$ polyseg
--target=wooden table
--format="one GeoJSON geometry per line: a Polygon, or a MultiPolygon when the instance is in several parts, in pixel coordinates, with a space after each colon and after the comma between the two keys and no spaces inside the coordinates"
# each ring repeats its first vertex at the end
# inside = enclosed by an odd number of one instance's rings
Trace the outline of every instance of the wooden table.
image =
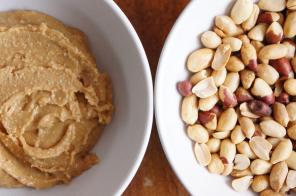
{"type": "MultiPolygon", "coordinates": [[[[116,2],[127,16],[136,30],[142,42],[149,60],[151,71],[154,79],[159,58],[164,42],[176,19],[187,4],[188,4],[189,0],[114,0],[116,2]]],[[[188,195],[188,194],[173,172],[165,156],[161,146],[157,132],[157,129],[154,122],[151,137],[148,148],[141,166],[136,175],[124,194],[126,196],[143,196],[147,195],[151,196],[158,195],[163,196],[188,195]]]]}

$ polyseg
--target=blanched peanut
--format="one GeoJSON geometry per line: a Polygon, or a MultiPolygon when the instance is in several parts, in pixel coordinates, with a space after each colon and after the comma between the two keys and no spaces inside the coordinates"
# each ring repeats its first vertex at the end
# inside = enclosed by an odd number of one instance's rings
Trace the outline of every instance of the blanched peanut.
{"type": "Polygon", "coordinates": [[[235,144],[234,144],[228,139],[224,139],[221,143],[220,153],[220,157],[222,157],[226,159],[227,161],[227,163],[232,163],[235,157],[236,153],[236,148],[235,144]]]}
{"type": "Polygon", "coordinates": [[[192,91],[197,97],[202,98],[206,98],[211,96],[215,94],[217,91],[218,90],[214,82],[213,77],[209,77],[199,82],[193,87],[192,91]]]}
{"type": "Polygon", "coordinates": [[[264,80],[260,78],[256,78],[254,82],[254,84],[251,90],[251,93],[256,96],[261,97],[269,96],[269,95],[273,94],[273,92],[271,88],[264,80]]]}
{"type": "Polygon", "coordinates": [[[263,133],[267,135],[268,136],[274,137],[278,137],[280,138],[285,136],[286,134],[286,129],[281,125],[275,121],[273,120],[265,120],[260,123],[260,128],[262,129],[263,133]]]}
{"type": "Polygon", "coordinates": [[[264,47],[260,50],[259,55],[258,54],[259,59],[264,60],[268,60],[279,59],[285,57],[287,55],[288,51],[287,47],[283,44],[272,44],[264,47]]]}
{"type": "Polygon", "coordinates": [[[211,153],[215,153],[219,152],[221,143],[221,140],[219,139],[214,138],[210,138],[208,142],[205,144],[207,145],[209,150],[211,153]]]}
{"type": "Polygon", "coordinates": [[[273,105],[273,116],[276,121],[280,124],[285,127],[287,127],[288,124],[290,119],[289,120],[289,115],[284,104],[277,102],[273,105]]]}
{"type": "Polygon", "coordinates": [[[273,166],[271,170],[270,176],[270,180],[269,178],[271,188],[277,192],[280,191],[280,190],[284,184],[286,178],[288,173],[288,167],[286,163],[286,162],[282,161],[284,162],[280,162],[274,165],[273,166]]]}
{"type": "Polygon", "coordinates": [[[271,171],[272,165],[270,162],[260,159],[255,159],[257,160],[253,160],[250,167],[251,172],[255,175],[262,175],[267,174],[271,171]]]}
{"type": "Polygon", "coordinates": [[[231,164],[224,164],[224,171],[222,173],[223,176],[227,176],[231,174],[233,170],[233,163],[229,163],[231,164]]]}
{"type": "Polygon", "coordinates": [[[224,171],[224,165],[219,156],[217,155],[219,154],[212,154],[211,159],[211,161],[209,165],[208,164],[208,169],[211,173],[220,174],[224,171]]]}
{"type": "Polygon", "coordinates": [[[217,49],[214,56],[211,67],[215,70],[219,70],[224,69],[230,57],[231,53],[231,46],[228,44],[221,44],[217,49]]]}
{"type": "Polygon", "coordinates": [[[284,84],[284,88],[285,90],[289,95],[296,96],[296,79],[291,78],[287,80],[286,80],[284,84]]]}
{"type": "Polygon", "coordinates": [[[237,150],[239,153],[247,155],[250,159],[254,159],[257,158],[257,157],[250,147],[248,143],[249,142],[244,141],[236,145],[237,149],[237,150]]]}
{"type": "Polygon", "coordinates": [[[242,45],[242,41],[240,39],[233,37],[227,37],[223,38],[222,42],[225,44],[229,44],[231,48],[231,51],[234,52],[239,51],[241,49],[242,45]]]}
{"type": "Polygon", "coordinates": [[[253,176],[247,176],[239,178],[238,178],[232,181],[232,186],[235,191],[240,192],[246,191],[248,189],[252,182],[253,176]]]}
{"type": "Polygon", "coordinates": [[[296,140],[296,125],[291,126],[289,129],[288,127],[287,133],[290,138],[294,140],[296,140]]]}
{"type": "Polygon", "coordinates": [[[289,189],[296,188],[296,171],[294,170],[289,170],[286,181],[287,186],[289,189]]]}
{"type": "Polygon", "coordinates": [[[222,140],[223,139],[225,139],[229,137],[231,132],[229,131],[220,132],[222,131],[218,132],[214,132],[212,135],[214,138],[222,140]]]}
{"type": "Polygon", "coordinates": [[[270,154],[272,147],[272,145],[265,139],[259,136],[255,136],[250,139],[249,144],[252,150],[260,159],[265,160],[269,160],[270,158],[270,154]]]}
{"type": "Polygon", "coordinates": [[[292,102],[290,103],[286,106],[288,114],[289,114],[290,121],[295,121],[296,119],[296,102],[292,102]]]}
{"type": "Polygon", "coordinates": [[[268,139],[267,137],[267,141],[272,145],[272,149],[273,149],[280,143],[282,139],[280,138],[269,137],[268,139]]]}
{"type": "Polygon", "coordinates": [[[215,94],[211,96],[206,98],[201,98],[199,101],[199,109],[202,111],[208,111],[212,109],[216,104],[219,100],[219,98],[217,94],[215,94]]]}
{"type": "Polygon", "coordinates": [[[296,20],[296,12],[292,12],[288,13],[284,26],[284,33],[285,37],[291,38],[295,36],[296,34],[296,26],[295,28],[296,20]]]}
{"type": "Polygon", "coordinates": [[[241,128],[238,124],[232,131],[231,133],[231,137],[230,135],[232,143],[237,144],[242,143],[240,142],[244,141],[245,137],[244,133],[243,133],[241,128]]]}
{"type": "Polygon", "coordinates": [[[254,40],[252,40],[251,43],[254,47],[256,50],[258,56],[260,50],[264,47],[264,44],[262,42],[254,40]]]}
{"type": "Polygon", "coordinates": [[[247,169],[250,165],[250,160],[246,155],[242,154],[236,154],[234,161],[234,166],[233,168],[237,170],[243,170],[247,169]]]}
{"type": "Polygon", "coordinates": [[[255,192],[259,192],[263,191],[269,187],[269,176],[267,175],[257,175],[259,176],[255,176],[251,185],[252,190],[255,192]]]}
{"type": "Polygon", "coordinates": [[[239,119],[239,123],[243,132],[246,137],[250,139],[254,134],[255,130],[255,128],[254,124],[252,120],[246,117],[240,117],[239,119]]]}
{"type": "Polygon", "coordinates": [[[211,49],[203,48],[205,49],[199,49],[193,52],[188,58],[187,63],[187,67],[189,71],[194,72],[198,72],[210,66],[212,60],[214,56],[214,51],[211,49]]]}
{"type": "Polygon", "coordinates": [[[201,36],[201,41],[204,46],[208,48],[214,49],[218,47],[222,42],[221,38],[214,32],[212,31],[208,31],[204,32],[201,36]]]}
{"type": "Polygon", "coordinates": [[[262,79],[269,85],[272,85],[276,83],[276,82],[279,78],[279,74],[276,69],[275,70],[272,66],[264,64],[259,64],[258,67],[257,75],[262,79]]]}
{"type": "Polygon", "coordinates": [[[222,112],[222,113],[218,121],[217,131],[222,131],[220,132],[227,131],[231,131],[235,126],[237,122],[237,114],[233,108],[229,108],[222,112]]]}
{"type": "Polygon", "coordinates": [[[224,33],[226,37],[230,36],[234,36],[239,35],[243,33],[243,31],[240,27],[236,26],[236,25],[230,17],[226,16],[216,16],[215,19],[215,23],[216,27],[224,33]]]}
{"type": "Polygon", "coordinates": [[[286,58],[290,59],[293,58],[296,50],[296,46],[293,40],[288,38],[287,38],[283,40],[283,44],[287,47],[288,51],[288,55],[287,53],[286,58]]]}
{"type": "Polygon", "coordinates": [[[226,65],[226,69],[229,71],[234,72],[238,72],[244,69],[245,67],[243,63],[239,58],[235,56],[231,56],[227,64],[226,65]]]}
{"type": "Polygon", "coordinates": [[[287,164],[290,169],[296,170],[296,153],[294,150],[290,155],[290,156],[286,161],[287,164]]]}
{"type": "Polygon", "coordinates": [[[207,68],[209,69],[205,69],[198,72],[191,76],[190,81],[193,84],[191,85],[195,85],[202,80],[203,80],[209,77],[210,76],[212,71],[210,70],[212,69],[207,68]]]}
{"type": "Polygon", "coordinates": [[[284,0],[260,0],[258,4],[259,8],[263,10],[274,12],[279,12],[284,10],[286,5],[286,1],[284,0]]]}
{"type": "Polygon", "coordinates": [[[229,90],[233,93],[238,87],[240,83],[240,77],[238,73],[236,72],[231,72],[229,73],[228,73],[225,80],[223,84],[224,86],[228,87],[229,90]]]}
{"type": "Polygon", "coordinates": [[[268,27],[267,24],[263,23],[259,23],[261,24],[256,25],[254,28],[249,31],[248,36],[250,38],[253,40],[259,41],[263,41],[265,36],[266,31],[268,27]]]}
{"type": "Polygon", "coordinates": [[[182,104],[181,113],[182,118],[185,123],[192,125],[197,121],[198,117],[198,109],[197,104],[198,106],[198,100],[196,96],[194,95],[189,95],[191,96],[184,97],[182,104]]]}
{"type": "Polygon", "coordinates": [[[281,193],[275,192],[274,191],[270,189],[267,189],[263,191],[260,193],[260,196],[283,196],[281,193]]]}
{"type": "Polygon", "coordinates": [[[278,144],[272,153],[271,160],[269,161],[273,164],[275,164],[279,162],[287,160],[290,156],[293,150],[292,141],[291,143],[290,139],[284,139],[278,144]]]}
{"type": "Polygon", "coordinates": [[[245,89],[249,89],[252,85],[254,80],[255,80],[255,76],[256,77],[254,72],[250,70],[245,69],[240,72],[240,76],[242,84],[245,89]]]}
{"type": "Polygon", "coordinates": [[[190,126],[189,125],[187,129],[187,133],[189,137],[189,138],[198,143],[204,143],[208,142],[209,138],[209,135],[207,129],[205,129],[202,125],[196,124],[197,125],[190,126]]]}
{"type": "Polygon", "coordinates": [[[235,23],[236,24],[240,24],[244,22],[251,16],[253,9],[253,1],[251,0],[237,0],[232,9],[230,15],[233,20],[235,23]]]}
{"type": "Polygon", "coordinates": [[[247,31],[254,27],[258,18],[260,10],[258,6],[255,4],[253,4],[253,8],[252,12],[250,16],[247,20],[242,23],[242,26],[245,31],[247,31]]]}
{"type": "Polygon", "coordinates": [[[196,143],[195,145],[194,152],[195,150],[195,155],[199,163],[203,166],[208,166],[206,165],[210,164],[211,158],[211,154],[206,144],[200,144],[196,143]]]}
{"type": "Polygon", "coordinates": [[[287,0],[287,4],[286,5],[289,10],[296,10],[296,0],[287,0]]]}
{"type": "Polygon", "coordinates": [[[212,72],[212,76],[214,80],[215,84],[217,87],[221,86],[224,82],[226,78],[227,74],[227,70],[224,68],[220,70],[215,70],[212,72]]]}
{"type": "Polygon", "coordinates": [[[253,175],[249,168],[248,169],[242,170],[234,170],[231,172],[231,176],[236,178],[240,178],[241,177],[253,175]]]}

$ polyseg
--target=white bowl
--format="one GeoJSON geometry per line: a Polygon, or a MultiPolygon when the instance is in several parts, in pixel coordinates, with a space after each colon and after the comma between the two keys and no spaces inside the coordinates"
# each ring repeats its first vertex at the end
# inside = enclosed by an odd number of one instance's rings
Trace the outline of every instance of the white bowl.
{"type": "MultiPolygon", "coordinates": [[[[229,9],[232,4],[232,0],[197,0],[191,2],[183,12],[177,21],[168,38],[162,52],[160,59],[156,76],[155,89],[155,108],[158,130],[163,148],[170,163],[178,177],[189,192],[193,195],[207,196],[218,195],[225,195],[229,196],[238,194],[230,187],[230,178],[211,174],[203,167],[199,165],[194,155],[193,148],[193,144],[188,138],[186,134],[186,129],[180,117],[180,107],[181,97],[177,91],[176,86],[177,82],[188,78],[188,72],[185,66],[186,59],[190,52],[201,47],[199,40],[199,35],[205,31],[211,29],[215,15],[229,13],[229,9]]],[[[252,195],[251,191],[240,194],[243,195],[252,195]]]]}
{"type": "Polygon", "coordinates": [[[147,146],[151,129],[153,113],[153,95],[151,74],[146,56],[140,41],[134,29],[126,17],[113,1],[108,0],[6,0],[1,0],[0,10],[23,9],[29,9],[41,11],[58,18],[65,23],[82,29],[88,36],[99,66],[111,75],[114,87],[116,109],[114,118],[111,124],[106,127],[102,136],[93,151],[101,157],[101,163],[95,166],[78,177],[70,184],[66,186],[62,185],[51,189],[45,190],[18,189],[16,190],[0,189],[0,195],[11,196],[78,196],[84,195],[89,196],[100,195],[104,196],[113,195],[120,195],[130,182],[139,166],[147,146]]]}

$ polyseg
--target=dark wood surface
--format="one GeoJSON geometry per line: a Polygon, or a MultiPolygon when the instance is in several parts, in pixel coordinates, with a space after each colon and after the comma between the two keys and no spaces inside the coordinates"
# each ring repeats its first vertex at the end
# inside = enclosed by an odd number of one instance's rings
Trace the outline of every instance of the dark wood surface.
{"type": "MultiPolygon", "coordinates": [[[[147,54],[153,78],[154,79],[160,54],[165,40],[175,21],[184,8],[188,4],[189,0],[114,0],[116,2],[127,16],[136,30],[141,40],[147,54]]],[[[136,175],[124,194],[126,196],[146,196],[144,195],[153,196],[167,196],[165,195],[173,196],[178,195],[182,196],[188,194],[175,175],[170,166],[165,156],[160,143],[155,123],[154,123],[148,148],[143,161],[136,175]]]]}

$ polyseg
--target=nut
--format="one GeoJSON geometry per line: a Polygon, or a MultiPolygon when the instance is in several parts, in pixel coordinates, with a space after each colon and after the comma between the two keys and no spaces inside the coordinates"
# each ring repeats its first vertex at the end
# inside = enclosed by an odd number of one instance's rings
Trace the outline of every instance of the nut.
{"type": "Polygon", "coordinates": [[[253,9],[251,14],[247,20],[242,23],[242,26],[245,31],[248,31],[254,27],[258,18],[260,10],[258,6],[255,4],[253,4],[253,9]]]}
{"type": "Polygon", "coordinates": [[[190,83],[191,81],[192,85],[195,85],[202,80],[208,78],[211,74],[211,70],[209,69],[205,69],[203,70],[202,70],[196,73],[190,78],[190,83]]]}
{"type": "Polygon", "coordinates": [[[275,103],[275,98],[274,94],[269,95],[264,97],[258,97],[259,99],[268,105],[271,105],[275,103]]]}
{"type": "Polygon", "coordinates": [[[243,62],[249,69],[253,71],[257,71],[257,54],[256,50],[253,45],[249,43],[244,43],[241,49],[241,55],[243,62]]]}
{"type": "Polygon", "coordinates": [[[288,13],[284,26],[284,36],[288,38],[293,38],[296,34],[296,29],[295,25],[296,23],[296,12],[291,12],[289,13],[288,13]]]}
{"type": "Polygon", "coordinates": [[[227,163],[232,163],[235,157],[236,153],[236,148],[235,144],[234,144],[228,139],[224,139],[221,143],[220,153],[220,157],[224,157],[227,161],[227,163]]]}
{"type": "Polygon", "coordinates": [[[252,95],[248,92],[249,91],[241,87],[240,87],[236,90],[235,94],[238,102],[241,103],[250,101],[254,99],[252,95]]]}
{"type": "Polygon", "coordinates": [[[277,22],[273,22],[267,29],[266,32],[266,36],[265,38],[267,43],[270,44],[276,44],[280,42],[282,40],[283,36],[283,29],[281,25],[277,22]]]}
{"type": "Polygon", "coordinates": [[[295,121],[296,119],[296,102],[293,102],[289,103],[286,107],[289,117],[290,121],[295,121]]]}
{"type": "Polygon", "coordinates": [[[227,176],[230,175],[233,170],[233,164],[231,163],[229,164],[224,164],[224,171],[222,173],[223,176],[227,176]]]}
{"type": "Polygon", "coordinates": [[[214,32],[212,31],[208,31],[204,32],[201,36],[201,41],[203,45],[207,48],[209,48],[214,49],[218,47],[222,42],[221,38],[214,32]]]}
{"type": "Polygon", "coordinates": [[[205,144],[207,145],[209,150],[211,153],[215,153],[219,152],[221,143],[221,140],[219,139],[214,138],[210,138],[208,142],[205,144]]]}
{"type": "Polygon", "coordinates": [[[196,96],[194,95],[189,95],[191,96],[184,97],[182,104],[181,111],[181,115],[184,122],[188,124],[192,125],[197,121],[198,117],[198,110],[197,103],[198,101],[196,96]]]}
{"type": "Polygon", "coordinates": [[[280,20],[280,16],[279,13],[273,12],[261,12],[263,13],[259,14],[257,22],[259,23],[263,23],[272,24],[270,23],[278,21],[280,20]]]}
{"type": "Polygon", "coordinates": [[[287,132],[288,135],[291,139],[296,140],[296,125],[294,125],[288,129],[287,132]]]}
{"type": "Polygon", "coordinates": [[[246,138],[243,132],[242,131],[241,127],[238,125],[232,130],[231,135],[231,137],[230,135],[232,143],[237,144],[238,144],[244,141],[245,137],[246,138]]]}
{"type": "Polygon", "coordinates": [[[241,104],[239,108],[240,110],[241,115],[247,117],[255,119],[260,117],[260,116],[255,114],[250,111],[249,107],[248,107],[246,102],[245,102],[241,104]]]}
{"type": "Polygon", "coordinates": [[[250,43],[250,40],[247,35],[243,34],[239,35],[236,37],[242,41],[242,44],[246,44],[250,43]]]}
{"type": "Polygon", "coordinates": [[[228,87],[222,85],[221,87],[220,85],[219,92],[219,97],[225,107],[235,107],[237,104],[237,100],[235,94],[230,91],[228,87]]]}
{"type": "Polygon", "coordinates": [[[282,58],[273,60],[270,60],[270,65],[274,67],[278,72],[279,73],[283,76],[287,76],[287,78],[292,71],[292,68],[289,60],[285,57],[282,58]]]}
{"type": "Polygon", "coordinates": [[[222,111],[222,109],[220,105],[217,104],[209,111],[215,113],[217,116],[218,117],[221,115],[222,111]]]}
{"type": "Polygon", "coordinates": [[[251,185],[252,190],[255,192],[259,192],[263,191],[269,187],[269,176],[267,175],[257,175],[259,176],[255,176],[251,185]]]}
{"type": "Polygon", "coordinates": [[[242,71],[245,67],[243,63],[239,58],[235,56],[231,56],[227,64],[226,65],[226,69],[229,71],[233,72],[237,72],[242,71]]]}
{"type": "Polygon", "coordinates": [[[266,136],[276,137],[280,138],[285,136],[286,134],[286,129],[281,125],[275,121],[273,120],[265,120],[260,123],[260,127],[264,134],[268,135],[266,136]]]}
{"type": "Polygon", "coordinates": [[[277,102],[273,105],[273,116],[276,121],[280,124],[285,127],[287,127],[288,124],[290,120],[289,117],[288,113],[284,104],[277,102]]]}
{"type": "Polygon", "coordinates": [[[272,164],[267,161],[260,159],[255,159],[257,160],[253,160],[250,166],[250,171],[251,169],[252,174],[257,175],[262,175],[267,174],[271,171],[272,165],[272,164]]]}
{"type": "Polygon", "coordinates": [[[260,97],[264,98],[262,97],[268,96],[273,94],[273,92],[271,88],[264,80],[260,78],[256,78],[254,82],[254,84],[251,90],[251,93],[256,96],[260,97]]]}
{"type": "Polygon", "coordinates": [[[242,177],[247,176],[253,175],[250,170],[249,167],[248,169],[242,170],[233,170],[230,175],[233,177],[238,178],[242,177]]]}
{"type": "Polygon", "coordinates": [[[221,139],[219,140],[225,139],[229,137],[231,132],[229,131],[225,131],[223,132],[216,132],[212,134],[213,137],[217,139],[221,139]]]}
{"type": "Polygon", "coordinates": [[[239,178],[238,178],[232,181],[232,186],[235,191],[240,192],[246,191],[248,189],[252,182],[253,176],[247,176],[239,178]]]}
{"type": "Polygon", "coordinates": [[[249,139],[253,136],[255,131],[255,127],[253,121],[246,117],[240,117],[239,119],[239,123],[243,132],[248,139],[249,139]]]}
{"type": "Polygon", "coordinates": [[[177,88],[179,92],[182,96],[187,96],[191,95],[192,84],[188,81],[182,81],[177,84],[177,88]]]}
{"type": "Polygon", "coordinates": [[[237,0],[232,9],[230,15],[233,20],[235,23],[236,24],[240,24],[247,20],[251,15],[253,10],[253,1],[251,0],[237,0]]]}
{"type": "Polygon", "coordinates": [[[287,55],[288,51],[287,47],[283,44],[272,44],[270,45],[264,46],[260,51],[258,57],[262,60],[268,59],[269,60],[279,59],[285,57],[287,55]]]}
{"type": "Polygon", "coordinates": [[[288,187],[288,188],[293,189],[291,188],[296,188],[296,171],[294,170],[289,170],[286,181],[286,183],[288,187]]]}
{"type": "Polygon", "coordinates": [[[247,169],[250,165],[250,160],[246,155],[242,154],[236,154],[234,161],[234,166],[233,168],[237,170],[243,170],[247,169]]]}
{"type": "Polygon", "coordinates": [[[226,78],[227,74],[227,70],[224,68],[220,70],[215,70],[212,72],[212,76],[214,80],[215,84],[217,87],[221,86],[224,82],[226,78]]]}
{"type": "Polygon", "coordinates": [[[287,38],[283,40],[283,44],[287,47],[288,51],[287,56],[286,54],[286,58],[290,59],[294,57],[295,52],[295,48],[296,46],[293,40],[288,38],[287,38]]]}
{"type": "Polygon", "coordinates": [[[225,132],[230,131],[234,128],[237,122],[238,117],[237,114],[233,108],[229,108],[222,112],[222,113],[218,121],[217,131],[225,132]]]}
{"type": "Polygon", "coordinates": [[[232,52],[235,52],[240,50],[242,46],[242,41],[240,39],[233,37],[226,37],[224,38],[223,38],[222,42],[225,44],[229,44],[231,48],[232,52]]]}
{"type": "Polygon", "coordinates": [[[213,76],[203,80],[199,82],[193,87],[192,91],[197,97],[202,98],[206,98],[211,96],[215,94],[218,90],[214,82],[213,76]]]}
{"type": "Polygon", "coordinates": [[[289,10],[296,10],[296,0],[288,0],[286,5],[289,10]]]}
{"type": "Polygon", "coordinates": [[[269,154],[272,148],[272,145],[265,139],[259,136],[255,136],[250,139],[249,144],[252,150],[260,159],[264,160],[268,160],[270,159],[270,155],[269,154]]]}
{"type": "Polygon", "coordinates": [[[220,174],[224,171],[224,165],[219,156],[217,155],[219,154],[212,154],[212,156],[210,164],[208,165],[208,169],[211,173],[220,174]]]}
{"type": "Polygon", "coordinates": [[[294,150],[290,155],[290,156],[286,161],[287,164],[290,169],[296,170],[296,153],[294,150]]]}
{"type": "Polygon", "coordinates": [[[215,70],[219,70],[224,69],[230,57],[231,53],[231,46],[228,44],[221,44],[217,49],[214,56],[211,67],[215,70]]]}
{"type": "Polygon", "coordinates": [[[194,72],[198,72],[210,66],[213,58],[214,56],[214,52],[212,49],[204,48],[202,49],[197,50],[190,54],[187,61],[187,67],[189,71],[194,72]]]}
{"type": "Polygon", "coordinates": [[[187,133],[189,137],[189,138],[198,143],[204,143],[208,142],[209,138],[209,134],[207,130],[208,129],[205,129],[202,125],[196,124],[197,125],[190,126],[189,125],[187,129],[187,133]]]}
{"type": "Polygon", "coordinates": [[[284,0],[260,0],[258,4],[259,8],[263,10],[274,12],[279,12],[284,10],[286,6],[286,1],[284,0]]]}
{"type": "Polygon", "coordinates": [[[276,83],[276,82],[279,78],[279,74],[276,69],[269,65],[263,64],[259,64],[258,66],[257,73],[258,77],[259,77],[264,80],[267,84],[272,85],[276,83]]]}
{"type": "Polygon", "coordinates": [[[282,187],[283,186],[288,173],[288,167],[286,163],[286,162],[282,161],[284,162],[280,162],[274,165],[271,170],[269,182],[271,187],[274,191],[279,192],[282,187]]]}
{"type": "Polygon", "coordinates": [[[285,92],[281,92],[277,98],[276,96],[276,101],[277,101],[283,104],[288,104],[290,101],[290,96],[285,92]]]}
{"type": "MultiPolygon", "coordinates": [[[[217,126],[217,118],[216,114],[208,111],[200,111],[199,114],[198,118],[199,122],[203,124],[207,129],[211,130],[215,130],[217,126]]],[[[201,142],[200,142],[198,143],[203,143],[201,142]]]]}
{"type": "Polygon", "coordinates": [[[236,72],[232,72],[228,73],[225,80],[223,84],[223,86],[228,87],[228,88],[232,93],[235,92],[238,87],[240,83],[240,77],[238,73],[236,72]]]}
{"type": "Polygon", "coordinates": [[[232,19],[230,17],[226,16],[216,16],[215,19],[215,24],[218,29],[222,31],[225,35],[226,36],[234,36],[239,35],[243,33],[243,31],[240,27],[236,26],[236,25],[232,19]]]}
{"type": "Polygon", "coordinates": [[[208,111],[212,109],[216,104],[219,100],[219,98],[217,94],[215,94],[211,96],[206,98],[201,98],[199,101],[199,109],[202,111],[208,111]]]}
{"type": "Polygon", "coordinates": [[[237,150],[239,153],[247,155],[250,159],[256,159],[257,157],[250,147],[248,142],[244,141],[242,142],[238,144],[237,144],[236,148],[237,146],[237,150]]]}
{"type": "Polygon", "coordinates": [[[280,142],[274,150],[272,154],[270,162],[273,164],[275,164],[279,162],[287,160],[290,156],[293,150],[292,142],[288,139],[285,139],[281,141],[280,142]]]}
{"type": "Polygon", "coordinates": [[[196,143],[195,145],[194,152],[195,150],[195,155],[199,163],[203,166],[208,166],[206,165],[210,164],[211,160],[211,154],[206,144],[200,144],[196,143]]]}
{"type": "Polygon", "coordinates": [[[252,85],[255,79],[255,73],[253,71],[249,70],[245,70],[247,69],[243,70],[240,72],[240,76],[242,84],[242,85],[245,89],[249,89],[252,85]]]}
{"type": "Polygon", "coordinates": [[[292,96],[296,96],[296,79],[292,78],[291,78],[287,80],[286,80],[284,84],[284,88],[287,93],[292,96]]]}
{"type": "Polygon", "coordinates": [[[272,112],[271,108],[265,103],[261,101],[255,100],[251,100],[253,101],[248,102],[247,107],[248,105],[249,110],[253,113],[258,116],[270,116],[272,112]]]}
{"type": "Polygon", "coordinates": [[[274,90],[274,94],[276,97],[280,96],[280,95],[283,91],[283,82],[279,80],[279,81],[276,82],[274,88],[275,86],[274,90]]]}
{"type": "Polygon", "coordinates": [[[249,31],[248,36],[250,39],[258,41],[263,41],[268,27],[267,24],[263,23],[260,23],[257,25],[249,31]]]}
{"type": "Polygon", "coordinates": [[[272,149],[273,149],[281,142],[281,138],[278,138],[270,137],[266,139],[268,140],[267,141],[272,145],[272,149]]]}

